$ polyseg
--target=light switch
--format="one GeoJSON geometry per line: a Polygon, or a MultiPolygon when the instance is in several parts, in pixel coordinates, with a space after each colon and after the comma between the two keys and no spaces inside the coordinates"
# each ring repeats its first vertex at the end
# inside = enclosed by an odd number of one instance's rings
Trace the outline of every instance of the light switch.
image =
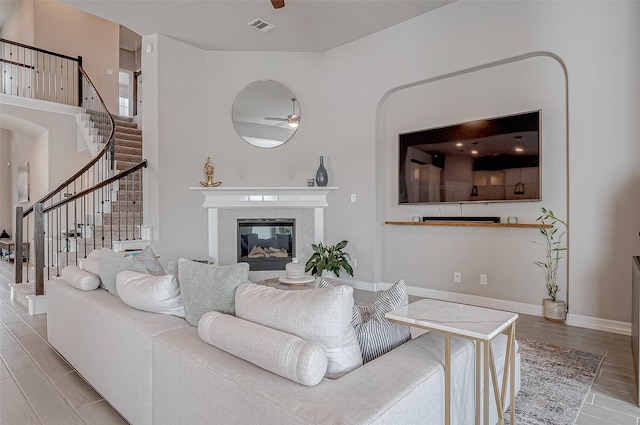
{"type": "Polygon", "coordinates": [[[106,75],[113,76],[113,70],[111,69],[107,69],[106,73],[108,74],[106,75]]]}
{"type": "Polygon", "coordinates": [[[351,195],[351,202],[354,203],[356,202],[356,194],[354,193],[352,194],[351,195]]]}

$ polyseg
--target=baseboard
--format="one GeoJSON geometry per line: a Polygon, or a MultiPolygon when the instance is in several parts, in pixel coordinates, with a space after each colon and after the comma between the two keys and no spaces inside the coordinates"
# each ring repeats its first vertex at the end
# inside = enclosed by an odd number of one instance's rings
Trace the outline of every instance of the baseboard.
{"type": "MultiPolygon", "coordinates": [[[[407,289],[408,294],[416,296],[466,304],[489,308],[542,317],[543,313],[541,305],[530,304],[465,294],[430,289],[408,286],[407,289]]],[[[625,335],[631,335],[631,323],[574,314],[569,313],[567,316],[566,324],[573,326],[625,335]]],[[[375,283],[346,279],[343,281],[356,289],[371,291],[379,291],[389,288],[392,284],[383,282],[375,283]]]]}
{"type": "Polygon", "coordinates": [[[569,325],[603,331],[630,336],[631,334],[631,323],[591,317],[592,316],[586,316],[568,313],[566,323],[569,325]]]}

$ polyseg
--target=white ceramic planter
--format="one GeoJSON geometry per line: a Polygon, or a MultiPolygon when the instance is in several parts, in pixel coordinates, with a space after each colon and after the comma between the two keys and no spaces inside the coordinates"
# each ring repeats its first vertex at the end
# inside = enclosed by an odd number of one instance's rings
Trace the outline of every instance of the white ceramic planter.
{"type": "Polygon", "coordinates": [[[546,320],[556,323],[563,323],[566,319],[566,302],[562,301],[553,301],[550,299],[543,299],[543,315],[546,320]]]}

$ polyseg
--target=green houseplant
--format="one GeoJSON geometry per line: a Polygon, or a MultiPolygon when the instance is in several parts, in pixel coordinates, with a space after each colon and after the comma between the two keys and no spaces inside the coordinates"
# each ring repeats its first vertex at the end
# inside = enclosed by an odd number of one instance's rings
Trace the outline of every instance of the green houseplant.
{"type": "Polygon", "coordinates": [[[314,252],[307,261],[305,267],[305,272],[311,271],[314,276],[320,276],[324,270],[331,272],[338,278],[340,275],[340,269],[342,269],[351,276],[353,276],[353,271],[352,266],[348,263],[351,259],[348,253],[342,251],[349,242],[344,240],[332,246],[324,245],[321,243],[311,245],[314,252]]]}
{"type": "Polygon", "coordinates": [[[540,230],[544,238],[544,243],[536,242],[544,247],[546,255],[544,261],[535,261],[534,264],[539,267],[545,279],[546,288],[548,297],[543,301],[544,311],[544,317],[548,320],[562,322],[566,319],[566,302],[557,299],[559,288],[557,281],[560,260],[564,258],[563,254],[567,249],[564,243],[564,239],[568,232],[568,226],[566,222],[555,215],[553,211],[542,207],[541,209],[542,215],[536,219],[543,226],[540,230]]]}

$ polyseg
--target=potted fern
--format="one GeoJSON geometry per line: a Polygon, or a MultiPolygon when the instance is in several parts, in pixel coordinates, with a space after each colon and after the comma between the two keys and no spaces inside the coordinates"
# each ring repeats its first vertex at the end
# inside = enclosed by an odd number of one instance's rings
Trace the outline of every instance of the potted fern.
{"type": "Polygon", "coordinates": [[[336,278],[340,276],[340,270],[342,269],[351,276],[353,276],[353,271],[352,266],[348,263],[351,259],[348,253],[342,251],[349,242],[344,240],[332,246],[324,245],[321,243],[311,245],[314,252],[307,261],[305,267],[305,272],[311,271],[312,275],[317,276],[323,275],[323,270],[326,274],[331,271],[336,278]]]}
{"type": "Polygon", "coordinates": [[[563,253],[568,249],[564,245],[564,239],[568,232],[568,226],[566,222],[555,215],[553,211],[542,207],[542,215],[536,219],[544,226],[540,230],[544,238],[544,243],[535,242],[545,247],[546,255],[544,261],[535,261],[534,264],[539,267],[545,279],[547,293],[548,297],[543,300],[543,314],[545,319],[554,322],[562,323],[566,318],[566,313],[567,309],[566,302],[558,299],[558,295],[559,287],[557,283],[557,277],[560,260],[564,258],[563,253]]]}

